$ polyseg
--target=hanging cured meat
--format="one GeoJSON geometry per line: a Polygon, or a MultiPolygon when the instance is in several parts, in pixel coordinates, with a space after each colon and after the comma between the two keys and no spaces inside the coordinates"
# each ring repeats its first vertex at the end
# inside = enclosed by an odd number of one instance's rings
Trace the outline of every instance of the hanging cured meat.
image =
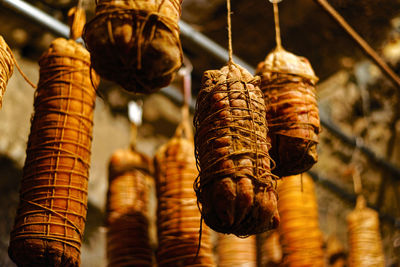
{"type": "Polygon", "coordinates": [[[98,0],[96,10],[96,17],[86,25],[84,39],[91,54],[93,67],[102,77],[116,82],[129,91],[140,93],[151,93],[169,84],[182,63],[182,51],[179,36],[178,22],[181,12],[181,0],[98,0]]]}
{"type": "Polygon", "coordinates": [[[150,243],[149,230],[149,196],[152,167],[150,159],[138,152],[131,149],[120,150],[115,152],[110,159],[109,172],[109,187],[107,197],[107,250],[108,266],[112,267],[133,266],[152,266],[153,250],[150,243]]]}
{"type": "Polygon", "coordinates": [[[195,192],[193,190],[193,183],[198,174],[194,152],[193,135],[187,117],[188,111],[186,108],[184,119],[178,127],[174,136],[171,140],[157,151],[155,158],[157,197],[158,201],[157,220],[159,246],[157,256],[158,266],[163,267],[190,266],[215,266],[213,261],[212,246],[210,236],[210,230],[207,226],[202,226],[201,243],[199,243],[199,232],[201,215],[198,209],[195,192]]]}
{"type": "Polygon", "coordinates": [[[60,38],[52,42],[49,49],[40,57],[40,75],[38,87],[35,93],[34,106],[35,111],[32,119],[26,158],[20,190],[20,202],[10,240],[9,255],[19,266],[78,266],[80,261],[80,248],[83,236],[87,207],[87,194],[91,147],[93,119],[93,113],[96,95],[96,90],[99,80],[97,76],[90,68],[90,57],[88,51],[74,41],[60,38]]]}
{"type": "Polygon", "coordinates": [[[266,113],[271,141],[272,149],[271,147],[270,154],[276,165],[272,172],[279,176],[287,176],[302,173],[311,168],[318,161],[317,153],[318,135],[320,131],[320,126],[319,115],[316,97],[315,85],[318,79],[315,75],[309,62],[303,57],[299,57],[279,47],[267,56],[265,60],[258,65],[257,74],[261,76],[261,89],[263,92],[266,103],[266,113]]]}
{"type": "Polygon", "coordinates": [[[381,267],[385,266],[382,244],[380,233],[378,212],[366,207],[365,197],[359,196],[357,200],[356,208],[347,216],[349,248],[349,254],[348,263],[350,267],[373,266],[381,267]]]}
{"type": "Polygon", "coordinates": [[[279,199],[278,203],[279,213],[281,217],[281,223],[279,229],[280,239],[283,252],[283,266],[294,267],[298,266],[313,267],[324,266],[323,238],[319,227],[317,202],[314,190],[314,184],[311,177],[305,174],[295,176],[285,177],[280,180],[278,184],[278,189],[279,199]]]}
{"type": "Polygon", "coordinates": [[[233,235],[218,234],[218,244],[217,249],[218,267],[257,267],[257,258],[256,239],[254,235],[246,238],[240,238],[233,235]]]}
{"type": "Polygon", "coordinates": [[[201,89],[198,95],[194,120],[196,131],[195,140],[197,157],[200,174],[195,186],[203,217],[207,225],[216,231],[223,233],[232,233],[239,236],[245,236],[262,232],[275,227],[279,224],[279,216],[277,210],[277,197],[272,176],[270,170],[270,159],[268,152],[270,146],[267,136],[267,125],[265,117],[265,104],[259,86],[259,78],[253,76],[246,70],[233,63],[218,70],[207,71],[203,74],[201,89]]]}

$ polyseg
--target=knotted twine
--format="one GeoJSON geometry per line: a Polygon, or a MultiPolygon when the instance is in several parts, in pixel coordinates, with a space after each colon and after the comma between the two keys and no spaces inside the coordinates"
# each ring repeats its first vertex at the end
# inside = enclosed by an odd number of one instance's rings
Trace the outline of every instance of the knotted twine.
{"type": "Polygon", "coordinates": [[[317,161],[317,153],[318,135],[321,129],[320,127],[319,114],[316,97],[315,85],[318,80],[310,64],[306,58],[297,56],[284,50],[281,45],[277,3],[274,1],[274,8],[277,46],[275,50],[267,55],[266,59],[258,65],[256,73],[261,76],[261,89],[263,92],[267,108],[266,113],[271,141],[272,148],[270,154],[276,164],[276,168],[271,171],[280,177],[303,173],[312,167],[317,161]]]}
{"type": "Polygon", "coordinates": [[[219,70],[208,70],[203,75],[201,89],[198,95],[194,119],[194,124],[196,129],[195,140],[195,150],[199,175],[194,186],[205,223],[215,231],[223,233],[232,233],[239,236],[245,236],[266,231],[277,226],[279,222],[279,216],[277,210],[277,197],[273,180],[270,169],[270,158],[268,152],[270,145],[267,136],[268,129],[265,114],[265,105],[262,93],[258,86],[260,81],[259,77],[254,77],[246,70],[233,62],[232,53],[230,10],[230,0],[227,1],[228,17],[229,60],[228,65],[219,70]]]}
{"type": "Polygon", "coordinates": [[[279,232],[283,253],[283,266],[298,266],[311,267],[324,266],[323,238],[319,227],[317,202],[314,190],[314,184],[312,178],[303,173],[300,180],[300,175],[281,178],[283,179],[278,182],[278,192],[279,196],[278,207],[281,218],[281,223],[279,227],[279,232]]]}
{"type": "Polygon", "coordinates": [[[90,56],[87,50],[73,40],[58,38],[51,43],[50,47],[42,56],[39,61],[40,71],[39,83],[34,97],[34,114],[32,120],[20,190],[20,201],[10,240],[9,255],[19,266],[79,266],[80,260],[80,248],[83,236],[87,207],[87,193],[90,162],[94,104],[99,77],[90,69],[90,56]]]}
{"type": "Polygon", "coordinates": [[[149,218],[148,209],[149,203],[152,167],[150,159],[144,155],[132,149],[116,150],[116,152],[111,156],[109,167],[109,185],[107,197],[107,252],[108,266],[152,266],[152,258],[153,252],[150,244],[149,229],[149,218]]]}
{"type": "Polygon", "coordinates": [[[152,93],[169,84],[182,63],[182,50],[179,35],[178,21],[181,13],[181,0],[97,0],[96,17],[85,26],[84,39],[91,54],[93,67],[104,78],[114,81],[127,90],[138,93],[152,93]]]}

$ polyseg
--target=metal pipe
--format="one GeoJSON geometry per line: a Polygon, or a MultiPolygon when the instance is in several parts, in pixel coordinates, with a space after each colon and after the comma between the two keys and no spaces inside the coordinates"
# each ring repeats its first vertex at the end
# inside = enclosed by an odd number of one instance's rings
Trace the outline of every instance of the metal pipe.
{"type": "MultiPolygon", "coordinates": [[[[198,31],[182,20],[179,21],[180,32],[182,36],[191,42],[197,44],[211,55],[218,59],[222,62],[228,62],[229,58],[227,50],[204,35],[198,31]]],[[[233,58],[234,62],[246,69],[251,73],[254,73],[255,69],[244,61],[238,57],[234,55],[233,58]]]]}
{"type": "MultiPolygon", "coordinates": [[[[69,38],[69,27],[37,8],[20,0],[0,0],[0,4],[18,12],[46,28],[53,33],[64,38],[69,38]]],[[[347,136],[339,127],[329,120],[327,115],[321,110],[320,111],[321,124],[328,130],[344,142],[350,146],[357,147],[370,159],[375,163],[386,169],[392,176],[395,180],[400,180],[400,169],[383,158],[377,155],[373,150],[362,144],[357,144],[355,137],[347,136]]],[[[188,24],[181,20],[179,24],[182,36],[183,36],[190,41],[198,45],[216,58],[224,62],[228,62],[228,51],[210,39],[194,29],[188,24]]],[[[161,90],[162,93],[170,98],[174,101],[180,103],[183,101],[181,94],[179,93],[171,87],[168,87],[161,90]]],[[[253,74],[256,69],[239,58],[234,57],[234,61],[247,69],[253,74]]],[[[195,99],[193,98],[190,104],[191,111],[195,109],[195,99]]]]}
{"type": "Polygon", "coordinates": [[[21,0],[0,0],[0,3],[4,6],[9,8],[23,15],[33,21],[37,23],[46,28],[53,33],[58,36],[66,38],[69,38],[69,34],[70,30],[68,26],[59,21],[37,8],[21,0]]]}
{"type": "Polygon", "coordinates": [[[382,157],[378,155],[371,149],[362,143],[357,140],[357,137],[347,135],[336,125],[332,122],[330,120],[326,114],[320,110],[320,115],[321,125],[326,128],[326,129],[337,137],[342,141],[348,145],[360,150],[364,154],[373,162],[378,165],[382,167],[389,173],[390,173],[392,178],[396,180],[400,180],[400,169],[382,157]]]}

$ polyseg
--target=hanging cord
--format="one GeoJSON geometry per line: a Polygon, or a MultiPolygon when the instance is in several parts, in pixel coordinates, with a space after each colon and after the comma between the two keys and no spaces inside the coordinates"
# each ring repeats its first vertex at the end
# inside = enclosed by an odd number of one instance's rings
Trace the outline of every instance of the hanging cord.
{"type": "MultiPolygon", "coordinates": [[[[3,38],[0,35],[0,37],[2,41],[0,41],[1,45],[0,46],[0,55],[1,53],[0,61],[0,65],[3,66],[10,66],[13,64],[15,65],[18,71],[24,79],[31,87],[35,89],[36,85],[32,82],[30,80],[24,73],[20,67],[12,51],[3,38]]],[[[9,77],[7,77],[7,82],[10,77],[11,77],[12,73],[12,71],[9,74],[9,77]]],[[[12,70],[12,66],[10,69],[12,70]]]]}
{"type": "Polygon", "coordinates": [[[30,81],[30,80],[24,73],[20,67],[12,52],[11,51],[11,55],[13,59],[15,65],[18,71],[24,79],[32,88],[36,89],[37,87],[34,83],[30,81]]]}
{"type": "Polygon", "coordinates": [[[77,6],[71,8],[68,12],[68,21],[70,28],[70,39],[75,40],[82,36],[84,26],[86,22],[86,14],[82,4],[82,0],[78,0],[77,6]]]}
{"type": "Polygon", "coordinates": [[[128,104],[128,116],[130,123],[131,121],[130,143],[130,147],[132,151],[135,150],[137,141],[137,127],[141,125],[142,124],[142,120],[143,108],[142,110],[143,102],[140,100],[136,102],[131,100],[128,104]]]}
{"type": "Polygon", "coordinates": [[[341,26],[362,49],[377,65],[390,79],[394,84],[396,86],[400,89],[400,78],[385,62],[371,46],[354,30],[336,10],[325,0],[313,0],[317,3],[341,26]]]}
{"type": "Polygon", "coordinates": [[[281,40],[280,25],[279,20],[279,16],[278,3],[282,1],[280,0],[269,0],[273,5],[274,18],[275,26],[275,32],[276,46],[276,50],[280,50],[282,49],[281,40]]]}
{"type": "Polygon", "coordinates": [[[234,64],[233,60],[233,56],[232,39],[232,35],[231,16],[231,4],[230,0],[227,0],[227,15],[228,33],[228,46],[229,58],[228,63],[230,71],[232,66],[234,64]]]}
{"type": "Polygon", "coordinates": [[[189,59],[185,56],[183,56],[183,67],[179,70],[178,74],[182,77],[182,87],[183,104],[181,107],[181,113],[182,117],[181,122],[178,126],[175,134],[179,137],[183,136],[187,139],[191,141],[193,140],[193,133],[192,128],[189,117],[190,113],[189,108],[191,100],[191,81],[192,83],[191,75],[193,67],[189,59]]]}

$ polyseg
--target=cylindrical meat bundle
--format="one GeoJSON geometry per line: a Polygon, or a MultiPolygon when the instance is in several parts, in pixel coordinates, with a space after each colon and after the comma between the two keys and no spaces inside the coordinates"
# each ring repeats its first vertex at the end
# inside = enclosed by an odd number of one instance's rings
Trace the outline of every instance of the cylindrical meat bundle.
{"type": "Polygon", "coordinates": [[[358,196],[356,208],[348,215],[347,219],[348,229],[349,251],[348,263],[350,267],[354,267],[385,266],[382,244],[380,233],[378,213],[375,211],[366,207],[365,199],[361,196],[358,196]]]}
{"type": "Polygon", "coordinates": [[[201,243],[199,253],[196,258],[196,254],[199,244],[199,232],[201,215],[197,207],[196,196],[193,190],[193,184],[198,174],[194,153],[194,145],[192,140],[183,137],[180,132],[184,127],[184,123],[179,126],[174,137],[165,145],[160,148],[157,153],[155,158],[156,176],[156,181],[158,204],[157,214],[158,240],[159,246],[157,256],[158,266],[162,267],[197,266],[215,266],[213,260],[212,247],[209,228],[203,225],[202,230],[201,243]]]}
{"type": "Polygon", "coordinates": [[[90,57],[88,51],[74,41],[60,38],[53,41],[49,49],[40,57],[40,78],[34,101],[34,115],[32,119],[26,158],[20,190],[20,202],[10,240],[9,255],[19,266],[79,266],[80,260],[80,249],[85,223],[87,207],[87,194],[91,147],[93,119],[93,113],[96,95],[96,90],[99,80],[94,72],[90,73],[90,57]]]}
{"type": "Polygon", "coordinates": [[[125,266],[152,266],[152,258],[153,252],[150,244],[149,229],[148,206],[152,164],[150,160],[144,155],[130,149],[128,150],[119,150],[114,153],[111,158],[109,168],[109,185],[107,201],[107,250],[108,266],[112,267],[125,266]]]}
{"type": "Polygon", "coordinates": [[[271,171],[280,177],[298,174],[302,173],[311,168],[318,158],[317,153],[318,135],[320,131],[320,125],[318,108],[316,98],[315,84],[318,80],[310,64],[307,59],[303,57],[299,57],[280,48],[269,54],[264,61],[259,64],[257,70],[257,74],[261,76],[261,90],[263,91],[267,108],[266,112],[272,148],[271,147],[270,154],[277,166],[271,171]]]}
{"type": "Polygon", "coordinates": [[[169,84],[182,63],[182,51],[179,36],[178,22],[181,12],[181,0],[97,0],[96,17],[86,25],[84,39],[91,54],[93,67],[102,77],[116,82],[129,91],[140,93],[151,93],[169,84]]]}
{"type": "Polygon", "coordinates": [[[14,66],[13,55],[12,57],[12,52],[2,36],[0,36],[0,108],[1,110],[3,97],[9,80],[13,73],[14,66]]]}
{"type": "Polygon", "coordinates": [[[195,186],[203,217],[207,225],[216,231],[223,233],[232,233],[239,236],[245,236],[262,232],[278,226],[279,222],[279,216],[277,210],[277,197],[273,180],[270,170],[270,159],[268,152],[270,145],[267,136],[267,125],[265,117],[265,104],[259,86],[259,79],[254,77],[247,71],[235,63],[220,70],[206,71],[203,76],[201,89],[198,96],[194,121],[196,129],[195,141],[197,158],[200,174],[195,186]]]}
{"type": "Polygon", "coordinates": [[[272,231],[267,233],[268,234],[263,234],[260,236],[261,242],[261,266],[266,267],[271,267],[280,266],[282,259],[282,248],[279,241],[279,232],[276,230],[272,231]]]}
{"type": "Polygon", "coordinates": [[[314,184],[311,177],[305,174],[295,176],[285,177],[278,183],[278,192],[279,196],[278,207],[281,218],[281,222],[279,229],[280,239],[284,257],[283,262],[283,266],[297,267],[295,266],[312,267],[324,266],[323,239],[319,226],[318,215],[318,210],[314,188],[314,184]]]}
{"type": "Polygon", "coordinates": [[[218,234],[218,244],[217,248],[218,256],[218,267],[257,267],[257,258],[256,239],[254,235],[246,238],[240,238],[233,235],[218,234]]]}

